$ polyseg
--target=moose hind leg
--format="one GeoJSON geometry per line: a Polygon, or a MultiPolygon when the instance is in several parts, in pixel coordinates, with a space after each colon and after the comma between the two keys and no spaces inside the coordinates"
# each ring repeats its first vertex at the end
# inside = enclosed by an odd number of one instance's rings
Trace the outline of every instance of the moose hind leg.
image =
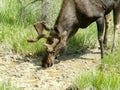
{"type": "Polygon", "coordinates": [[[110,14],[109,14],[105,16],[105,30],[104,39],[103,44],[104,42],[104,47],[107,48],[108,36],[108,30],[110,25],[111,19],[110,14]]]}
{"type": "Polygon", "coordinates": [[[118,40],[117,42],[118,38],[118,31],[120,28],[120,6],[116,7],[113,11],[114,25],[114,30],[113,43],[111,52],[115,51],[116,47],[117,49],[118,40]]]}

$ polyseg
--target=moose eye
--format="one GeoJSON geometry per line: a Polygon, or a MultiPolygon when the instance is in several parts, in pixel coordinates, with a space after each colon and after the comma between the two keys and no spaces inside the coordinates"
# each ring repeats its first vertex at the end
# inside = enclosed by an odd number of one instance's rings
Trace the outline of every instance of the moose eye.
{"type": "Polygon", "coordinates": [[[51,51],[50,53],[49,51],[49,54],[54,55],[55,53],[55,51],[51,51]]]}

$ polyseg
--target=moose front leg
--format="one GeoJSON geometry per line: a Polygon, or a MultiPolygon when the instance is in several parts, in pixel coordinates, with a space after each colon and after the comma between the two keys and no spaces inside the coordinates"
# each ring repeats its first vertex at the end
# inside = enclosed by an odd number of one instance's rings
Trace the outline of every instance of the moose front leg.
{"type": "Polygon", "coordinates": [[[101,58],[105,57],[104,56],[104,52],[103,41],[103,37],[104,25],[104,17],[102,17],[97,20],[97,25],[98,35],[98,39],[100,47],[101,53],[101,58]]]}

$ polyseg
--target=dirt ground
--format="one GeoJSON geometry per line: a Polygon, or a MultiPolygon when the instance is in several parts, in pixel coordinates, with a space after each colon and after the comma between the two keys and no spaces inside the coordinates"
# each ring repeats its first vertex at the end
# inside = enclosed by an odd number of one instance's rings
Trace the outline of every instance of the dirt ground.
{"type": "Polygon", "coordinates": [[[19,87],[19,90],[66,90],[66,88],[70,86],[75,77],[81,73],[90,70],[95,69],[95,67],[99,65],[100,61],[100,50],[96,49],[88,50],[83,54],[82,55],[80,54],[64,55],[58,58],[59,59],[55,61],[55,63],[52,67],[45,69],[43,69],[40,65],[40,59],[37,57],[33,58],[27,57],[23,57],[17,54],[14,54],[10,51],[5,51],[1,45],[0,50],[0,82],[2,81],[11,80],[11,81],[15,86],[19,87]]]}

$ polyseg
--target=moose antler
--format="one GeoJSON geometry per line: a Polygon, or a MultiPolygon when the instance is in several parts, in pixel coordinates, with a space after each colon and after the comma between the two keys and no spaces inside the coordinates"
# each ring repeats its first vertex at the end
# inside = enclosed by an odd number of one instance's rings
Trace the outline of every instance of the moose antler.
{"type": "Polygon", "coordinates": [[[55,38],[54,37],[53,42],[52,44],[46,44],[48,43],[43,44],[48,48],[46,49],[50,52],[54,51],[55,46],[56,46],[59,41],[59,40],[55,38]]]}
{"type": "Polygon", "coordinates": [[[55,46],[55,51],[56,51],[62,47],[66,46],[66,42],[67,38],[66,35],[67,37],[67,31],[64,31],[59,37],[59,44],[57,44],[56,48],[55,46]]]}
{"type": "Polygon", "coordinates": [[[67,35],[67,31],[64,31],[59,37],[59,39],[55,38],[53,39],[53,43],[51,44],[44,43],[46,44],[44,44],[47,48],[48,51],[51,52],[55,50],[56,52],[57,49],[62,47],[66,45],[66,40],[65,36],[67,35]],[[58,44],[58,42],[59,42],[59,43],[58,44]]]}
{"type": "Polygon", "coordinates": [[[38,36],[34,39],[29,39],[26,41],[31,42],[36,42],[40,39],[43,38],[48,39],[49,38],[50,40],[51,37],[46,35],[43,33],[44,29],[48,31],[52,30],[52,28],[47,27],[45,24],[45,22],[38,22],[34,24],[34,29],[35,27],[37,34],[38,32],[38,36]]]}

